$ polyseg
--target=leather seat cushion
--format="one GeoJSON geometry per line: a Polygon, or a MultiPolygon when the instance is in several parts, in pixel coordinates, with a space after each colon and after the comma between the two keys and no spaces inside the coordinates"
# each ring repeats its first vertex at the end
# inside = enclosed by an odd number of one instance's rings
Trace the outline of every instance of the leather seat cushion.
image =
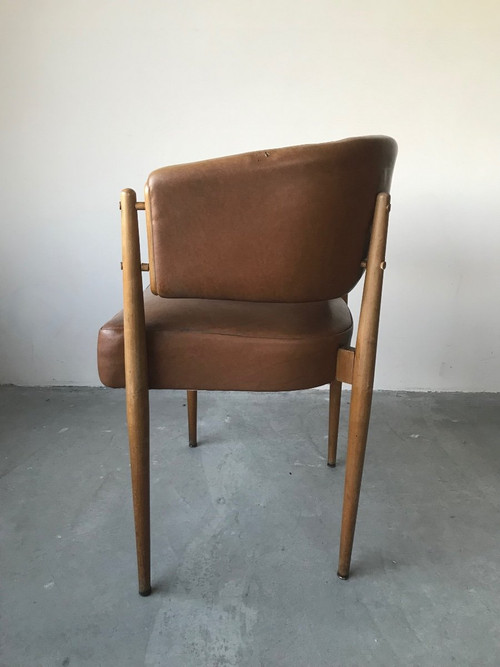
{"type": "MultiPolygon", "coordinates": [[[[310,388],[331,382],[335,376],[336,352],[339,346],[349,345],[352,333],[352,319],[349,309],[342,299],[303,303],[267,303],[201,299],[165,298],[153,295],[148,288],[144,293],[147,345],[149,387],[155,389],[281,391],[310,388]]],[[[100,329],[98,341],[98,366],[100,379],[105,386],[125,387],[123,327],[123,312],[120,312],[100,329]]]]}

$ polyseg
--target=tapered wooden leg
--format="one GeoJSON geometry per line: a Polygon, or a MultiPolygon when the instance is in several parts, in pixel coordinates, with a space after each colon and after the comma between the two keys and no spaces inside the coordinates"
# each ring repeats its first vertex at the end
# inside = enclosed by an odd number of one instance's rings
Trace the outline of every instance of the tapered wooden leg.
{"type": "Polygon", "coordinates": [[[377,343],[382,284],[385,265],[385,253],[390,199],[388,193],[380,193],[377,197],[368,256],[352,374],[352,385],[344,495],[339,559],[338,576],[342,579],[348,579],[362,476],[371,407],[377,343]]]}
{"type": "Polygon", "coordinates": [[[197,447],[197,390],[188,390],[187,393],[188,427],[189,447],[197,447]]]}
{"type": "Polygon", "coordinates": [[[151,592],[150,569],[150,481],[149,458],[149,408],[148,391],[146,389],[138,392],[127,391],[127,419],[128,423],[132,486],[136,543],[139,587],[139,595],[148,596],[151,592]]]}
{"type": "Polygon", "coordinates": [[[327,466],[334,467],[336,466],[337,442],[338,438],[339,422],[341,399],[342,383],[335,379],[330,385],[329,410],[328,450],[327,466]]]}
{"type": "Polygon", "coordinates": [[[360,493],[367,438],[371,406],[372,393],[371,388],[367,391],[359,390],[354,385],[351,394],[351,400],[345,478],[341,534],[338,571],[338,577],[342,579],[348,579],[360,493]]]}
{"type": "Polygon", "coordinates": [[[149,411],[148,376],[145,322],[141,270],[140,251],[135,192],[129,189],[122,190],[120,202],[122,217],[122,238],[124,313],[124,349],[126,397],[135,527],[139,585],[139,593],[145,597],[151,593],[150,573],[150,519],[149,444],[149,411]]]}

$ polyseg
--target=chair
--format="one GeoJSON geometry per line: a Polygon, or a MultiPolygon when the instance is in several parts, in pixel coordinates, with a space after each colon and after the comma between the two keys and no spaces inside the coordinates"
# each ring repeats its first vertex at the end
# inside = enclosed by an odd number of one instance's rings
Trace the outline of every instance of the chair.
{"type": "Polygon", "coordinates": [[[121,192],[124,309],[99,330],[98,364],[101,381],[109,387],[125,387],[127,411],[140,595],[150,595],[149,440],[149,389],[187,389],[189,444],[196,447],[197,390],[291,391],[330,384],[328,466],[335,467],[342,382],[352,384],[338,576],[348,579],[370,414],[390,199],[388,192],[397,151],[396,143],[388,137],[362,137],[333,142],[257,152],[162,168],[151,173],[145,187],[145,203],[137,202],[134,190],[126,189],[121,192]],[[364,273],[365,279],[355,348],[349,346],[353,324],[346,297],[364,273]],[[146,211],[149,263],[141,265],[137,211],[146,211]],[[141,271],[150,270],[150,288],[143,292],[141,271]]]}

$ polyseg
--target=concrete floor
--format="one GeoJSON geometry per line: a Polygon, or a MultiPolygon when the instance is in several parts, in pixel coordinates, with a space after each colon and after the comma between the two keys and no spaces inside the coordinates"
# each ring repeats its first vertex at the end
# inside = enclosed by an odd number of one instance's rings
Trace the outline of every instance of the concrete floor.
{"type": "Polygon", "coordinates": [[[1,387],[2,404],[0,501],[2,522],[1,535],[1,667],[104,666],[193,667],[197,666],[299,667],[500,665],[500,395],[377,393],[375,398],[350,581],[341,583],[335,576],[338,546],[345,452],[345,417],[342,425],[339,467],[330,469],[325,466],[327,394],[319,391],[284,394],[199,394],[200,448],[188,449],[183,392],[152,392],[152,454],[153,596],[144,599],[137,595],[123,391],[99,389],[34,389],[1,387]]]}

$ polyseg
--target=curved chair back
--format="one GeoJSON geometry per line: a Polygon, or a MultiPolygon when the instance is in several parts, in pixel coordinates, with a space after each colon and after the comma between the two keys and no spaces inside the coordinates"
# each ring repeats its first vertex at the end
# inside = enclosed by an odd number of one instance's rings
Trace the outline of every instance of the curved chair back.
{"type": "Polygon", "coordinates": [[[360,263],[366,258],[377,193],[389,191],[397,149],[396,143],[388,137],[361,137],[341,141],[256,152],[158,169],[149,175],[145,192],[151,285],[153,293],[165,297],[183,297],[275,302],[305,302],[332,299],[348,293],[364,273],[360,263]]]}

